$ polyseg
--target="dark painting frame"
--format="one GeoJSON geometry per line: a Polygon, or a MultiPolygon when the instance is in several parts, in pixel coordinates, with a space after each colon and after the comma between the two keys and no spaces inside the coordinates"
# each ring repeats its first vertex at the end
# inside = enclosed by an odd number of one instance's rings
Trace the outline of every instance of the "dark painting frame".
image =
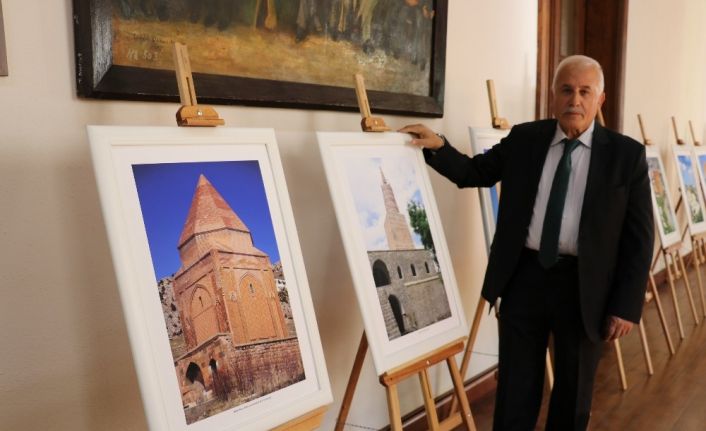
{"type": "MultiPolygon", "coordinates": [[[[84,98],[173,102],[179,102],[177,83],[174,71],[124,66],[112,64],[111,0],[73,0],[77,95],[84,98]]],[[[351,75],[351,88],[209,74],[194,73],[194,82],[200,103],[268,107],[357,111],[358,107],[351,75]]],[[[430,67],[430,93],[425,96],[379,91],[368,91],[369,100],[374,112],[427,117],[443,117],[448,0],[435,0],[430,67]]]]}

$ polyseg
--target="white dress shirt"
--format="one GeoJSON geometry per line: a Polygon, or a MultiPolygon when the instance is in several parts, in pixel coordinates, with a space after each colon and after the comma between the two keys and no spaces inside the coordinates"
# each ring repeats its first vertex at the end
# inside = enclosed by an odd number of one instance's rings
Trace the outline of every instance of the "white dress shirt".
{"type": "MultiPolygon", "coordinates": [[[[595,119],[586,131],[577,138],[581,144],[571,153],[571,169],[562,220],[557,253],[576,256],[578,252],[578,232],[591,154],[592,137],[595,124],[595,119]]],[[[546,156],[538,188],[532,216],[525,245],[530,249],[539,250],[545,214],[554,177],[559,161],[563,155],[564,145],[561,141],[568,138],[558,125],[546,156]]]]}

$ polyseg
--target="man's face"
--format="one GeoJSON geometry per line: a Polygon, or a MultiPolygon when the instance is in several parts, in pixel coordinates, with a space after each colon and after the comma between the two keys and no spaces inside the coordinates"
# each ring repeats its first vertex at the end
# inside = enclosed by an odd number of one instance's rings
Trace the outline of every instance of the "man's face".
{"type": "Polygon", "coordinates": [[[576,138],[588,128],[596,116],[598,111],[604,100],[605,95],[602,91],[599,95],[599,75],[596,69],[592,67],[569,65],[562,69],[557,77],[553,97],[553,113],[564,133],[570,138],[576,138]]]}

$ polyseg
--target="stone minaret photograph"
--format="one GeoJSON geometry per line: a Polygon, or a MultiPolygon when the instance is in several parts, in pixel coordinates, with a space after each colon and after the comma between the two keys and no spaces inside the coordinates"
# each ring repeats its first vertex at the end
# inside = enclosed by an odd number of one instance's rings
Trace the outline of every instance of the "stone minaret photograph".
{"type": "Polygon", "coordinates": [[[409,226],[404,216],[399,210],[392,187],[388,182],[381,167],[380,172],[382,182],[381,186],[385,209],[385,216],[384,227],[388,243],[389,250],[411,250],[415,248],[412,239],[409,226]]]}

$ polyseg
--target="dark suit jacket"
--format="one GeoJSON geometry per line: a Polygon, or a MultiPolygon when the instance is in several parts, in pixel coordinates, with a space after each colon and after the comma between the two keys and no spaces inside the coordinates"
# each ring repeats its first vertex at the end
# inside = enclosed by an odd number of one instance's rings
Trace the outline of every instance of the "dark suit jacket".
{"type": "MultiPolygon", "coordinates": [[[[601,340],[603,322],[607,314],[638,323],[641,315],[654,241],[654,232],[648,171],[644,147],[635,140],[604,128],[596,123],[593,134],[590,162],[578,236],[579,287],[582,316],[588,336],[595,341],[601,340]]],[[[496,232],[491,247],[488,264],[481,295],[492,304],[502,293],[513,274],[526,241],[541,173],[550,142],[556,131],[557,120],[542,120],[515,126],[507,137],[487,152],[471,158],[458,152],[448,143],[434,153],[425,150],[426,163],[460,187],[489,187],[501,180],[502,184],[496,232]]]]}

